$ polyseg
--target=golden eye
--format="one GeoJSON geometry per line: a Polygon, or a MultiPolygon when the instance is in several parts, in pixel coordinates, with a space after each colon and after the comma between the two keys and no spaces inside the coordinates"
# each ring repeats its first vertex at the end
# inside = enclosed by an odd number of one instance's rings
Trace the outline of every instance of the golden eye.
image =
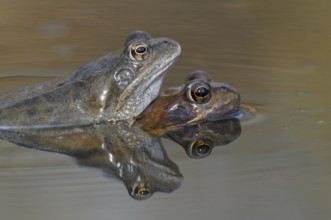
{"type": "Polygon", "coordinates": [[[149,55],[149,46],[144,43],[136,43],[131,46],[131,55],[134,59],[138,61],[142,61],[147,59],[149,55]]]}
{"type": "Polygon", "coordinates": [[[139,200],[141,200],[149,198],[151,195],[152,194],[150,185],[148,184],[143,183],[139,183],[134,190],[134,197],[139,200]]]}
{"type": "Polygon", "coordinates": [[[149,195],[150,194],[150,190],[146,188],[142,188],[138,190],[137,194],[141,197],[145,197],[149,195]]]}
{"type": "Polygon", "coordinates": [[[191,144],[189,151],[189,156],[193,158],[202,158],[206,157],[210,154],[213,147],[213,142],[210,140],[206,139],[202,139],[197,141],[196,141],[191,144]]]}
{"type": "Polygon", "coordinates": [[[211,90],[209,86],[207,84],[203,83],[197,83],[191,87],[190,92],[190,96],[191,100],[199,104],[207,103],[210,100],[211,96],[211,90]]]}

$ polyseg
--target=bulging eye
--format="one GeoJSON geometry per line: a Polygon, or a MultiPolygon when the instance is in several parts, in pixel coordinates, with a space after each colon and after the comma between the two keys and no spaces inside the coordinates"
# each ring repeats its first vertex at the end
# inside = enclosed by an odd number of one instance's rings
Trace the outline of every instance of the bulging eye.
{"type": "Polygon", "coordinates": [[[150,197],[152,194],[151,190],[151,186],[149,184],[143,183],[139,183],[134,190],[134,198],[140,200],[146,199],[150,197]]]}
{"type": "Polygon", "coordinates": [[[196,159],[200,159],[208,156],[211,152],[213,147],[213,143],[211,140],[207,139],[201,139],[194,142],[189,145],[189,149],[187,149],[187,153],[189,157],[196,159]]]}
{"type": "Polygon", "coordinates": [[[201,83],[197,83],[190,87],[189,92],[189,98],[190,100],[199,104],[207,103],[210,99],[212,95],[211,93],[211,89],[209,85],[205,83],[199,82],[201,83]]]}
{"type": "Polygon", "coordinates": [[[132,58],[138,61],[142,61],[147,59],[149,55],[149,46],[144,43],[136,43],[131,46],[131,50],[130,51],[132,58]]]}

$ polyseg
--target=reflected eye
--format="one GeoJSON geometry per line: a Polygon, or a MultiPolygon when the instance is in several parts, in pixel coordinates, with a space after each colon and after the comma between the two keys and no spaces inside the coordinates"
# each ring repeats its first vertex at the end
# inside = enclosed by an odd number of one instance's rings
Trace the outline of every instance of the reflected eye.
{"type": "Polygon", "coordinates": [[[213,147],[213,143],[211,140],[207,139],[203,139],[196,141],[191,144],[188,152],[187,151],[189,157],[193,158],[198,159],[206,157],[210,154],[213,147]]]}
{"type": "Polygon", "coordinates": [[[141,197],[145,197],[149,195],[150,194],[150,190],[145,188],[142,188],[138,190],[137,194],[141,197]]]}
{"type": "Polygon", "coordinates": [[[149,46],[144,43],[136,43],[138,44],[133,44],[131,47],[131,55],[134,59],[138,61],[142,61],[147,59],[149,55],[149,46]]]}
{"type": "Polygon", "coordinates": [[[195,102],[199,104],[207,103],[210,100],[211,96],[211,90],[208,84],[204,83],[197,83],[191,87],[190,90],[189,99],[190,97],[191,101],[195,102]]]}
{"type": "Polygon", "coordinates": [[[140,200],[146,199],[150,197],[152,193],[151,190],[151,186],[149,184],[143,183],[139,183],[134,190],[134,198],[140,200]]]}
{"type": "Polygon", "coordinates": [[[194,152],[198,155],[204,155],[208,153],[210,149],[210,146],[205,144],[201,144],[203,145],[196,146],[194,149],[194,152]]]}

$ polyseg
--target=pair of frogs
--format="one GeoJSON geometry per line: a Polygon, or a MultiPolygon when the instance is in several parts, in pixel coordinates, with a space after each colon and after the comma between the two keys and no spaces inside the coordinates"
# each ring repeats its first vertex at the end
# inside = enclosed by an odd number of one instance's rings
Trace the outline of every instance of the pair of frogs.
{"type": "Polygon", "coordinates": [[[145,32],[137,31],[130,34],[127,38],[123,52],[118,54],[110,53],[91,63],[80,68],[66,80],[56,79],[31,88],[25,88],[13,94],[1,97],[0,102],[0,129],[40,128],[49,127],[66,127],[108,122],[129,121],[129,123],[138,122],[145,129],[154,129],[179,124],[196,122],[206,119],[218,119],[238,111],[240,107],[240,96],[234,89],[225,84],[213,82],[206,72],[196,71],[190,74],[182,87],[170,89],[158,97],[162,81],[167,71],[174,63],[181,51],[181,47],[176,41],[166,38],[153,38],[145,32]]]}
{"type": "Polygon", "coordinates": [[[180,46],[176,41],[165,38],[153,38],[143,31],[137,31],[130,34],[127,38],[123,52],[118,54],[110,53],[96,61],[82,67],[66,80],[55,79],[34,87],[22,89],[13,94],[2,96],[0,100],[0,138],[26,147],[65,154],[76,158],[78,163],[87,166],[99,167],[107,173],[112,173],[123,181],[132,197],[139,200],[148,198],[156,191],[169,192],[179,187],[182,177],[178,168],[167,156],[159,137],[169,138],[183,146],[189,157],[202,158],[209,154],[215,141],[224,145],[240,136],[239,120],[225,120],[221,123],[199,123],[205,120],[215,121],[226,118],[241,117],[240,95],[228,85],[212,81],[206,72],[198,71],[189,74],[184,85],[166,90],[159,97],[159,91],[164,77],[168,69],[173,65],[181,50],[180,46]]]}

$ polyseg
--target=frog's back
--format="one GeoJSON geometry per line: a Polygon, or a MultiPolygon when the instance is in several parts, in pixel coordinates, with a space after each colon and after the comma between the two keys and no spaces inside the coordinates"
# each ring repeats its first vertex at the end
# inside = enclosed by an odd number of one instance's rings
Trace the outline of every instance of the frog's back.
{"type": "Polygon", "coordinates": [[[82,83],[89,84],[93,79],[97,79],[100,74],[111,71],[111,68],[119,57],[117,54],[110,53],[96,61],[88,64],[82,67],[75,72],[67,79],[59,78],[55,79],[30,87],[23,88],[16,92],[0,97],[0,126],[23,126],[46,125],[57,125],[69,123],[86,123],[88,120],[93,121],[93,114],[89,114],[85,109],[81,110],[76,109],[75,101],[78,96],[84,96],[84,94],[80,94],[79,91],[75,91],[75,85],[82,83]]]}
{"type": "Polygon", "coordinates": [[[22,88],[17,91],[13,92],[14,93],[7,94],[0,96],[0,109],[2,109],[15,104],[21,102],[26,99],[30,98],[43,94],[47,93],[47,92],[55,90],[58,86],[60,84],[65,81],[64,78],[55,78],[55,79],[47,81],[43,83],[32,86],[22,88]]]}
{"type": "Polygon", "coordinates": [[[83,66],[76,71],[71,74],[68,78],[60,77],[38,84],[31,86],[24,87],[15,92],[7,94],[0,96],[0,109],[2,109],[21,102],[28,99],[39,96],[56,91],[73,82],[81,80],[85,80],[93,75],[104,72],[102,71],[115,63],[118,58],[118,54],[114,53],[110,53],[100,58],[100,59],[95,62],[90,63],[83,66]]]}

